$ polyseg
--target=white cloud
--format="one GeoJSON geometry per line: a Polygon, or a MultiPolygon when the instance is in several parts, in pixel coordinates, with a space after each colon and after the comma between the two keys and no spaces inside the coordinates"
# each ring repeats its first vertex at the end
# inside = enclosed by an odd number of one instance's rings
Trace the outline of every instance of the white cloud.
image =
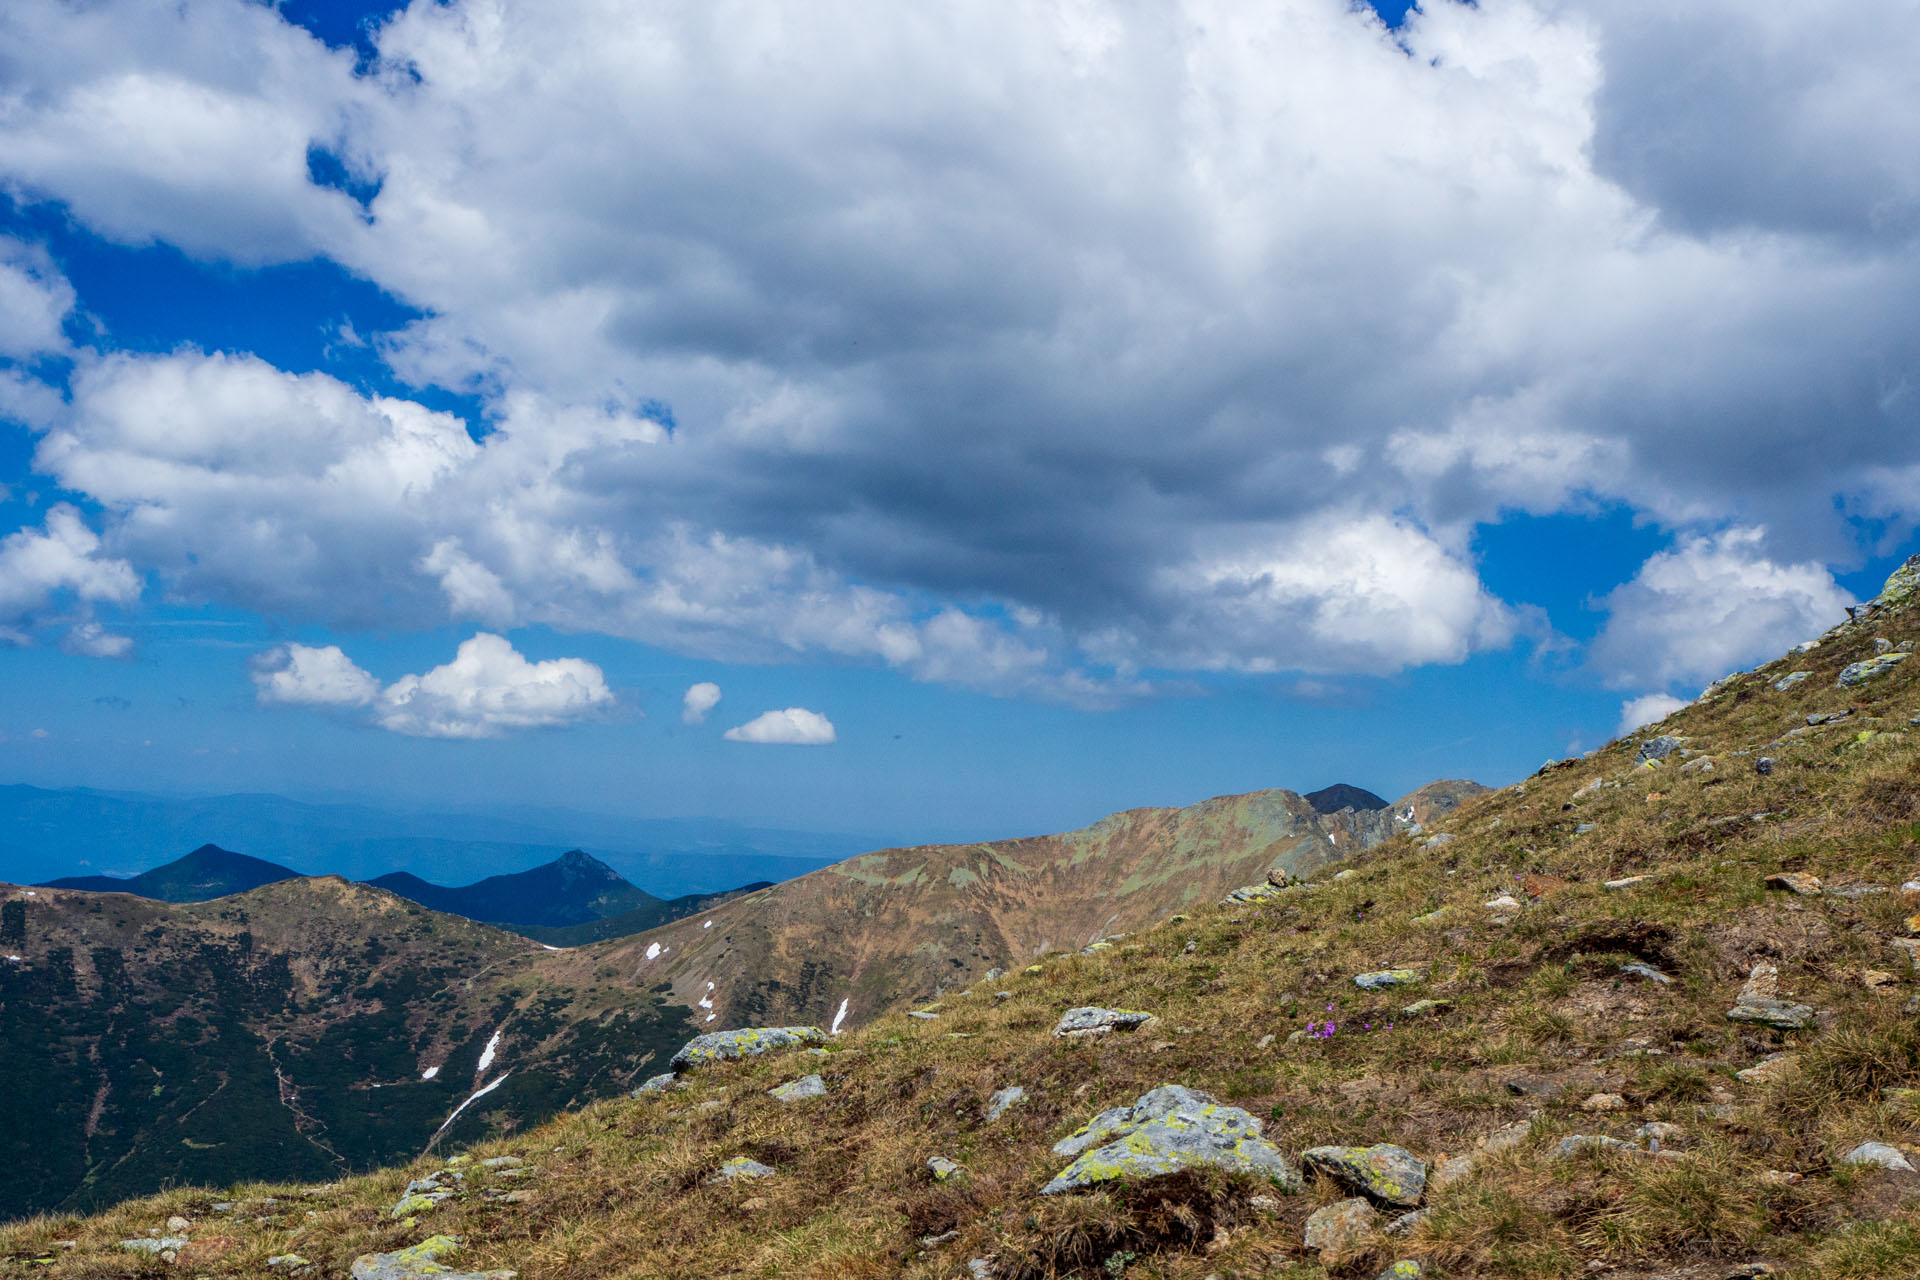
{"type": "Polygon", "coordinates": [[[1713,535],[1683,537],[1675,548],[1649,557],[1633,580],[1615,589],[1605,600],[1610,617],[1592,649],[1592,660],[1613,688],[1658,687],[1686,684],[1698,687],[1729,672],[1778,655],[1807,636],[1818,634],[1843,620],[1853,597],[1839,587],[1825,567],[1814,563],[1779,564],[1767,557],[1765,529],[1738,526],[1713,535]]]}
{"type": "Polygon", "coordinates": [[[63,354],[70,349],[61,326],[75,304],[74,290],[44,250],[12,238],[0,235],[0,357],[26,359],[45,354],[63,354]]]}
{"type": "Polygon", "coordinates": [[[99,622],[87,621],[73,625],[62,639],[62,647],[69,652],[83,656],[118,659],[130,656],[135,645],[130,637],[109,632],[99,622]]]}
{"type": "Polygon", "coordinates": [[[1653,693],[1630,699],[1623,703],[1619,723],[1616,729],[1616,736],[1624,736],[1646,726],[1657,722],[1688,705],[1684,700],[1662,693],[1653,693]]]}
{"type": "MultiPolygon", "coordinates": [[[[327,257],[427,317],[370,342],[403,378],[480,395],[499,429],[477,445],[450,416],[238,355],[78,356],[71,407],[0,370],[0,407],[44,432],[37,467],[102,505],[106,556],[159,573],[177,594],[335,626],[536,625],[614,634],[722,660],[846,657],[992,693],[1104,705],[1147,692],[1141,669],[1371,673],[1463,659],[1525,629],[1481,584],[1467,550],[1475,522],[1620,503],[1678,533],[1677,560],[1710,529],[1767,523],[1766,608],[1815,613],[1833,593],[1795,573],[1855,553],[1854,513],[1903,531],[1920,519],[1920,341],[1906,317],[1920,284],[1913,66],[1920,30],[1860,6],[1434,1],[1396,37],[1332,1],[929,5],[829,0],[795,23],[737,6],[540,5],[511,0],[412,5],[373,35],[383,57],[366,74],[257,3],[17,0],[0,11],[12,93],[0,105],[0,181],[107,236],[245,264],[327,257]],[[327,146],[380,192],[367,207],[306,179],[308,144],[327,146]],[[650,398],[671,402],[682,427],[669,440],[650,398]]],[[[1637,640],[1635,618],[1687,614],[1649,580],[1621,599],[1597,659],[1623,687],[1711,677],[1734,641],[1637,640]]],[[[51,342],[71,297],[38,267],[0,287],[26,299],[15,345],[51,342]]],[[[1772,631],[1739,609],[1734,638],[1772,631]]]]}
{"type": "Polygon", "coordinates": [[[262,705],[303,705],[329,707],[358,707],[370,705],[380,693],[379,681],[356,665],[339,646],[311,646],[290,642],[262,653],[253,660],[251,675],[256,688],[256,700],[262,705]]]}
{"type": "MultiPolygon", "coordinates": [[[[102,554],[102,542],[75,507],[62,503],[50,509],[40,529],[21,529],[0,540],[0,643],[29,644],[34,628],[64,602],[74,602],[82,614],[97,603],[133,604],[141,594],[141,580],[127,561],[102,554]]],[[[95,656],[125,656],[126,646],[116,647],[121,637],[108,636],[85,618],[66,636],[70,649],[95,656]]]]}
{"type": "Polygon", "coordinates": [[[711,682],[699,682],[690,686],[683,695],[682,721],[688,725],[699,725],[705,722],[710,712],[721,700],[722,694],[718,685],[711,682]]]}
{"type": "Polygon", "coordinates": [[[481,632],[461,644],[453,661],[421,675],[404,676],[380,693],[373,713],[382,728],[414,736],[445,738],[493,738],[509,730],[559,726],[579,720],[611,705],[614,699],[599,667],[582,659],[566,658],[529,662],[501,636],[481,632]]]}
{"type": "Polygon", "coordinates": [[[814,745],[832,744],[837,740],[834,725],[825,716],[807,709],[795,707],[782,710],[770,710],[746,723],[727,730],[724,735],[725,740],[761,744],[814,745]]]}

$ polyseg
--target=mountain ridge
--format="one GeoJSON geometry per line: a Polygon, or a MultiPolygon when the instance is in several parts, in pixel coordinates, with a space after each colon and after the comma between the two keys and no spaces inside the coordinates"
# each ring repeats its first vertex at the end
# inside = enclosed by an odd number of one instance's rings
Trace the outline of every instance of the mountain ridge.
{"type": "Polygon", "coordinates": [[[177,859],[131,877],[77,876],[48,881],[39,886],[44,888],[126,893],[176,904],[210,901],[288,879],[297,878],[303,874],[281,865],[206,843],[177,859]]]}

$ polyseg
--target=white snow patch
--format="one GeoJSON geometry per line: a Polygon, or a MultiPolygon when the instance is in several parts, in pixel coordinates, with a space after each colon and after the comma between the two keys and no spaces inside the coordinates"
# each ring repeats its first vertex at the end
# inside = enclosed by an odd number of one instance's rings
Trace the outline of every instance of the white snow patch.
{"type": "Polygon", "coordinates": [[[697,1003],[699,1007],[710,1011],[704,1021],[711,1022],[717,1018],[717,1012],[713,1012],[714,1006],[711,994],[715,988],[715,983],[710,981],[707,985],[706,994],[702,996],[697,1003]]]}
{"type": "Polygon", "coordinates": [[[25,891],[24,896],[28,898],[33,898],[37,897],[37,893],[30,890],[29,891],[25,891]]]}
{"type": "Polygon", "coordinates": [[[498,1088],[511,1074],[509,1070],[490,1083],[475,1091],[453,1111],[436,1131],[435,1138],[442,1132],[470,1105],[476,1100],[498,1088]]]}
{"type": "Polygon", "coordinates": [[[23,957],[16,954],[10,954],[5,958],[10,962],[18,963],[23,961],[23,957]]]}
{"type": "Polygon", "coordinates": [[[494,1033],[485,1048],[479,1060],[477,1074],[483,1074],[488,1069],[494,1060],[496,1052],[503,1034],[504,1027],[494,1033]]]}
{"type": "Polygon", "coordinates": [[[657,942],[650,943],[645,953],[645,958],[650,961],[656,959],[662,952],[662,946],[657,942]]]}
{"type": "Polygon", "coordinates": [[[706,920],[703,925],[703,929],[710,929],[714,923],[711,920],[706,920]]]}
{"type": "Polygon", "coordinates": [[[835,1035],[839,1034],[842,1023],[848,1012],[850,998],[845,998],[841,1003],[831,1023],[829,1033],[835,1035]]]}
{"type": "Polygon", "coordinates": [[[558,951],[563,950],[563,948],[549,944],[542,944],[543,948],[549,951],[558,951]]]}
{"type": "Polygon", "coordinates": [[[428,1068],[423,1071],[421,1078],[424,1080],[433,1080],[439,1073],[440,1067],[436,1065],[428,1068]]]}

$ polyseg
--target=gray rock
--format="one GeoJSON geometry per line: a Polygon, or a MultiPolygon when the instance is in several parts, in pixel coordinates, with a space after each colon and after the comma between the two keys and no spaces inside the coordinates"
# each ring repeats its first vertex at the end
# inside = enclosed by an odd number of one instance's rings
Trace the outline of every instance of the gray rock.
{"type": "Polygon", "coordinates": [[[776,1099],[785,1102],[793,1102],[826,1096],[827,1089],[821,1076],[816,1073],[807,1075],[769,1090],[769,1094],[776,1099]]]}
{"type": "Polygon", "coordinates": [[[298,1254],[290,1253],[271,1256],[265,1261],[270,1270],[291,1270],[312,1265],[309,1260],[298,1254]]]}
{"type": "Polygon", "coordinates": [[[1430,1218],[1431,1210],[1423,1209],[1399,1215],[1387,1223],[1383,1230],[1386,1235],[1398,1237],[1408,1235],[1421,1224],[1430,1218]]]}
{"type": "Polygon", "coordinates": [[[1598,824],[1592,823],[1581,823],[1576,825],[1575,832],[1576,835],[1584,835],[1598,829],[1598,824]]]}
{"type": "Polygon", "coordinates": [[[1430,1174],[1428,1184],[1432,1189],[1439,1190],[1464,1180],[1472,1174],[1475,1164],[1470,1157],[1463,1155],[1454,1155],[1441,1158],[1433,1167],[1430,1174]]]}
{"type": "Polygon", "coordinates": [[[513,1270],[460,1273],[451,1272],[442,1260],[463,1247],[459,1237],[436,1235],[417,1244],[389,1253],[360,1255],[351,1264],[351,1280],[513,1280],[516,1274],[513,1270]]]}
{"type": "Polygon", "coordinates": [[[964,1175],[965,1169],[956,1162],[944,1156],[934,1156],[927,1159],[926,1166],[934,1182],[943,1183],[952,1181],[964,1175]]]}
{"type": "Polygon", "coordinates": [[[1403,1259],[1396,1261],[1379,1274],[1376,1280],[1420,1280],[1424,1273],[1421,1263],[1416,1260],[1403,1259]]]}
{"type": "Polygon", "coordinates": [[[990,1096],[985,1119],[990,1123],[998,1120],[1012,1107],[1025,1099],[1027,1093],[1022,1086],[1010,1086],[999,1090],[990,1096]]]}
{"type": "Polygon", "coordinates": [[[436,1187],[432,1190],[423,1192],[408,1191],[389,1209],[389,1218],[397,1220],[430,1211],[452,1196],[452,1192],[436,1187]]]}
{"type": "Polygon", "coordinates": [[[1725,1014],[1728,1020],[1766,1026],[1784,1030],[1797,1030],[1806,1028],[1814,1020],[1815,1010],[1810,1006],[1790,1003],[1779,999],[1759,998],[1737,1004],[1725,1014]]]}
{"type": "Polygon", "coordinates": [[[1662,734],[1649,739],[1642,743],[1636,753],[1635,759],[1638,764],[1658,760],[1662,760],[1683,746],[1686,740],[1682,737],[1662,734]]]}
{"type": "Polygon", "coordinates": [[[1639,1153],[1641,1149],[1630,1143],[1607,1136],[1577,1134],[1563,1138],[1549,1150],[1553,1158],[1566,1159],[1591,1151],[1628,1152],[1639,1153]]]}
{"type": "Polygon", "coordinates": [[[1915,1167],[1901,1150],[1885,1143],[1872,1141],[1860,1144],[1841,1158],[1841,1164],[1868,1166],[1891,1170],[1915,1172],[1915,1167]]]}
{"type": "Polygon", "coordinates": [[[1387,969],[1360,974],[1353,978],[1354,984],[1364,990],[1379,990],[1398,986],[1415,985],[1424,980],[1424,975],[1415,969],[1387,969]]]}
{"type": "Polygon", "coordinates": [[[1620,971],[1638,976],[1662,985],[1672,985],[1674,978],[1646,962],[1636,960],[1620,964],[1620,971]]]}
{"type": "Polygon", "coordinates": [[[1388,1143],[1365,1147],[1328,1146],[1312,1148],[1302,1153],[1302,1161],[1310,1169],[1330,1176],[1379,1203],[1406,1208],[1416,1206],[1423,1196],[1427,1178],[1427,1165],[1403,1148],[1388,1143]]]}
{"type": "Polygon", "coordinates": [[[1775,760],[1770,757],[1759,757],[1755,763],[1755,773],[1760,776],[1770,776],[1775,770],[1775,760]]]}
{"type": "Polygon", "coordinates": [[[1903,651],[1880,654],[1874,657],[1850,664],[1842,670],[1838,678],[1836,687],[1844,688],[1857,686],[1889,672],[1909,655],[1903,651]]]}
{"type": "Polygon", "coordinates": [[[119,1242],[119,1248],[132,1252],[142,1252],[156,1255],[168,1251],[177,1251],[187,1246],[188,1238],[184,1236],[165,1236],[161,1237],[137,1238],[125,1239],[119,1242]]]}
{"type": "Polygon", "coordinates": [[[1810,727],[1816,727],[1827,724],[1842,722],[1854,713],[1850,708],[1837,711],[1810,714],[1805,717],[1805,724],[1810,727]]]}
{"type": "Polygon", "coordinates": [[[742,1156],[732,1158],[722,1163],[706,1181],[707,1186],[743,1180],[757,1179],[774,1176],[777,1171],[751,1158],[742,1156]]]}
{"type": "Polygon", "coordinates": [[[1286,1193],[1298,1191],[1303,1184],[1299,1172],[1276,1147],[1261,1137],[1262,1123],[1242,1109],[1225,1105],[1204,1093],[1179,1086],[1163,1086],[1141,1096],[1131,1107],[1102,1112],[1093,1122],[1055,1147],[1058,1154],[1078,1153],[1072,1163],[1040,1190],[1043,1195],[1058,1194],[1112,1181],[1139,1181],[1203,1166],[1265,1178],[1286,1193]]]}
{"type": "Polygon", "coordinates": [[[1121,1010],[1093,1007],[1076,1007],[1065,1012],[1052,1032],[1055,1037],[1072,1038],[1103,1035],[1118,1031],[1130,1031],[1151,1020],[1153,1015],[1137,1010],[1121,1010]]]}
{"type": "Polygon", "coordinates": [[[993,1275],[993,1266],[989,1260],[980,1258],[970,1259],[967,1263],[970,1280],[990,1280],[993,1275]]]}
{"type": "Polygon", "coordinates": [[[819,1029],[810,1025],[773,1028],[751,1028],[710,1033],[696,1037],[680,1049],[669,1062],[674,1074],[681,1075],[695,1068],[715,1062],[758,1056],[777,1050],[824,1043],[828,1037],[819,1029]]]}
{"type": "Polygon", "coordinates": [[[653,1076],[631,1091],[630,1096],[635,1098],[667,1092],[678,1087],[678,1079],[674,1073],[670,1072],[653,1076]]]}
{"type": "Polygon", "coordinates": [[[1304,1225],[1303,1242],[1309,1251],[1337,1259],[1356,1251],[1377,1225],[1379,1215],[1367,1199],[1353,1198],[1322,1207],[1307,1218],[1304,1225]]]}
{"type": "Polygon", "coordinates": [[[917,1010],[908,1012],[907,1016],[912,1019],[926,1021],[936,1020],[939,1016],[937,1012],[925,1010],[917,1010]]]}
{"type": "Polygon", "coordinates": [[[516,1168],[521,1166],[525,1163],[520,1157],[508,1155],[488,1158],[481,1161],[482,1167],[492,1169],[516,1168]]]}
{"type": "Polygon", "coordinates": [[[1810,678],[1810,672],[1802,670],[1792,672],[1775,681],[1772,687],[1777,692],[1785,692],[1795,687],[1810,678]]]}

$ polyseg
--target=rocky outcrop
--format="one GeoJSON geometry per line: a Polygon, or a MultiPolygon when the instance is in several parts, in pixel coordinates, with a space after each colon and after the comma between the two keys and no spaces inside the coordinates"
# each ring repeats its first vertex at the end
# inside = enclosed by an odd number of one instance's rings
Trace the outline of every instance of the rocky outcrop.
{"type": "Polygon", "coordinates": [[[771,1028],[751,1028],[710,1033],[696,1037],[681,1048],[669,1062],[677,1076],[710,1063],[758,1056],[774,1051],[824,1043],[828,1037],[818,1028],[809,1025],[771,1028]]]}
{"type": "Polygon", "coordinates": [[[1388,1143],[1367,1147],[1318,1146],[1302,1153],[1302,1161],[1309,1169],[1332,1177],[1378,1203],[1406,1208],[1414,1207],[1421,1201],[1427,1179],[1427,1165],[1403,1148],[1388,1143]]]}
{"type": "Polygon", "coordinates": [[[1128,1107],[1109,1110],[1053,1147],[1056,1154],[1077,1157],[1040,1190],[1042,1195],[1054,1195],[1114,1181],[1136,1182],[1205,1166],[1266,1179],[1283,1192],[1296,1192],[1302,1185],[1301,1174],[1262,1134],[1262,1123],[1243,1109],[1222,1104],[1206,1093],[1169,1084],[1148,1092],[1128,1107]]]}

